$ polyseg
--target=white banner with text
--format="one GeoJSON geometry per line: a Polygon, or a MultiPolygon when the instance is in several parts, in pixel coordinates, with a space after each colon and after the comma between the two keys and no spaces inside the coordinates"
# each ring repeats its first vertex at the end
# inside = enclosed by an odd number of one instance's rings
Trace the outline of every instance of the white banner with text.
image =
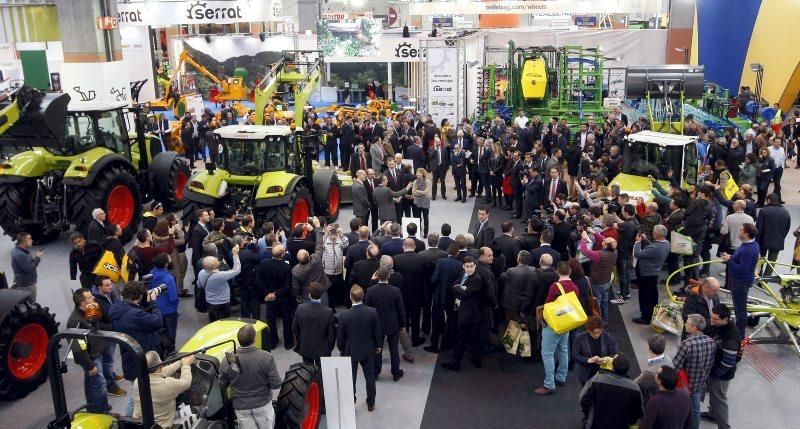
{"type": "Polygon", "coordinates": [[[450,14],[462,14],[466,15],[479,14],[539,14],[562,13],[583,14],[602,13],[606,14],[617,13],[661,13],[662,0],[525,0],[521,1],[440,1],[417,3],[409,3],[409,15],[430,15],[441,14],[443,10],[450,14]]]}
{"type": "Polygon", "coordinates": [[[169,1],[149,0],[133,0],[125,2],[118,1],[117,6],[119,24],[151,26],[156,27],[183,24],[222,24],[240,22],[249,22],[281,20],[283,16],[282,3],[278,1],[266,0],[176,0],[169,1]]]}

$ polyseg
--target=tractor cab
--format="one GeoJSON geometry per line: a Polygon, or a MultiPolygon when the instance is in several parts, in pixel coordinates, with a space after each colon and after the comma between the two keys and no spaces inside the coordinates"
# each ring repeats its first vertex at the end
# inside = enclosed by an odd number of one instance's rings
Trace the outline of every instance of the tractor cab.
{"type": "Polygon", "coordinates": [[[649,176],[659,181],[665,189],[671,181],[679,183],[682,188],[696,183],[699,165],[696,146],[697,138],[693,136],[687,136],[647,131],[628,135],[625,140],[622,153],[623,159],[621,173],[614,178],[611,183],[620,185],[621,192],[628,193],[631,197],[640,198],[646,201],[652,200],[651,186],[649,176]]]}
{"type": "Polygon", "coordinates": [[[128,122],[121,106],[109,106],[109,109],[102,109],[82,111],[69,111],[65,119],[64,130],[64,138],[60,145],[52,144],[46,147],[50,151],[60,155],[75,155],[97,147],[103,147],[126,157],[130,159],[130,143],[128,122]]]}
{"type": "Polygon", "coordinates": [[[233,175],[256,176],[269,171],[293,171],[295,167],[293,152],[296,137],[288,126],[231,125],[217,129],[215,133],[218,139],[218,161],[221,167],[233,175]]]}

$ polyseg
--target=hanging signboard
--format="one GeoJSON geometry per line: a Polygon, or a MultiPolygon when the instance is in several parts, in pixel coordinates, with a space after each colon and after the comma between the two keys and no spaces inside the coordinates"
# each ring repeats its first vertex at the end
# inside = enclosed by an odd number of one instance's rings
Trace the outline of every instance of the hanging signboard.
{"type": "Polygon", "coordinates": [[[222,24],[240,22],[273,21],[282,19],[283,14],[281,1],[253,0],[190,0],[160,1],[131,0],[117,2],[118,24],[123,25],[163,26],[183,24],[222,24]]]}
{"type": "Polygon", "coordinates": [[[131,100],[130,93],[130,83],[128,67],[125,61],[101,63],[64,63],[61,67],[61,83],[64,91],[71,96],[68,109],[78,111],[106,109],[110,106],[121,106],[130,105],[131,100]]]}
{"type": "Polygon", "coordinates": [[[388,10],[387,19],[388,25],[392,26],[393,25],[397,22],[398,18],[398,13],[396,9],[392,7],[389,7],[388,10]]]}
{"type": "Polygon", "coordinates": [[[439,1],[419,3],[409,3],[409,15],[436,15],[446,11],[451,14],[528,14],[561,13],[586,14],[602,13],[606,14],[617,13],[653,13],[661,10],[661,0],[537,0],[515,1],[439,1]]]}
{"type": "Polygon", "coordinates": [[[437,47],[428,49],[427,53],[428,69],[428,103],[427,110],[436,124],[440,124],[443,119],[447,119],[452,123],[457,122],[457,106],[458,58],[458,47],[437,47]]]}
{"type": "Polygon", "coordinates": [[[419,62],[420,56],[419,39],[411,38],[383,38],[381,41],[381,52],[380,59],[390,62],[419,62]]]}
{"type": "Polygon", "coordinates": [[[593,16],[573,16],[573,20],[576,26],[581,27],[590,27],[592,28],[597,27],[597,16],[591,15],[593,16]]]}

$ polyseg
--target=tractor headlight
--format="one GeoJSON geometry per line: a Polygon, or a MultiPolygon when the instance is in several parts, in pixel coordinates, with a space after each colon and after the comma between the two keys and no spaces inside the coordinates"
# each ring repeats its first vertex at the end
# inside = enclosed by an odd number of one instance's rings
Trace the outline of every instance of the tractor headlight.
{"type": "Polygon", "coordinates": [[[277,185],[275,186],[271,186],[267,188],[266,193],[282,193],[284,192],[284,188],[281,186],[277,185]]]}
{"type": "Polygon", "coordinates": [[[196,181],[191,181],[190,183],[190,187],[199,189],[204,190],[204,185],[202,182],[196,181]]]}

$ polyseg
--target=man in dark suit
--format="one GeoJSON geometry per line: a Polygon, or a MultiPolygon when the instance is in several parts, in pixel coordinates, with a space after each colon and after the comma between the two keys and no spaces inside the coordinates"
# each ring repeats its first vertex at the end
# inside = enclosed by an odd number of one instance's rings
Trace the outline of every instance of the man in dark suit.
{"type": "Polygon", "coordinates": [[[380,262],[378,258],[379,254],[379,249],[377,245],[372,244],[367,247],[366,258],[365,258],[354,263],[352,269],[352,273],[350,277],[352,284],[363,285],[362,287],[367,288],[370,286],[373,275],[378,269],[380,262]]]}
{"type": "Polygon", "coordinates": [[[532,121],[528,121],[525,127],[521,128],[518,134],[518,148],[522,153],[526,153],[530,151],[534,143],[539,137],[534,134],[534,124],[532,121]]]}
{"type": "Polygon", "coordinates": [[[559,179],[559,171],[558,167],[554,166],[549,168],[548,173],[549,177],[544,180],[544,187],[545,197],[542,201],[542,209],[549,205],[549,202],[554,201],[556,196],[559,194],[567,195],[568,190],[565,182],[559,179]]]}
{"type": "Polygon", "coordinates": [[[475,152],[475,156],[478,161],[478,166],[477,170],[480,181],[478,191],[479,195],[482,189],[484,197],[483,203],[488,204],[492,202],[492,197],[489,182],[490,178],[489,173],[489,161],[494,156],[494,152],[492,149],[492,141],[487,139],[487,140],[483,142],[483,146],[476,148],[475,152]]]}
{"type": "Polygon", "coordinates": [[[423,168],[426,166],[425,159],[425,154],[422,147],[422,142],[420,138],[415,138],[414,143],[410,145],[406,148],[405,157],[407,159],[411,159],[413,163],[414,172],[419,168],[423,168]]]}
{"type": "Polygon", "coordinates": [[[431,310],[434,285],[430,280],[433,274],[437,261],[442,258],[447,257],[447,252],[436,247],[439,241],[439,235],[435,233],[428,234],[428,248],[418,253],[425,259],[424,273],[425,285],[425,298],[422,304],[422,331],[425,335],[429,335],[431,331],[431,310]]]}
{"type": "MultiPolygon", "coordinates": [[[[192,249],[191,264],[195,274],[195,281],[192,282],[196,284],[196,278],[199,273],[198,264],[203,255],[203,241],[210,231],[210,225],[207,224],[210,220],[209,209],[205,208],[197,211],[196,217],[198,221],[193,228],[190,238],[190,248],[192,249]]],[[[199,295],[195,285],[195,307],[197,311],[206,312],[206,305],[203,294],[199,295]]]]}
{"type": "MultiPolygon", "coordinates": [[[[558,274],[553,266],[553,259],[551,255],[545,254],[540,257],[539,264],[541,267],[536,270],[536,275],[529,280],[523,301],[520,310],[521,314],[528,318],[528,326],[532,327],[537,326],[536,319],[536,312],[539,307],[544,305],[551,285],[558,280],[558,274]]],[[[530,329],[531,340],[532,360],[541,360],[541,329],[537,327],[537,329],[530,329]]]]}
{"type": "Polygon", "coordinates": [[[363,183],[366,189],[370,203],[370,211],[369,215],[370,221],[370,227],[371,231],[376,231],[378,228],[378,206],[374,199],[373,193],[379,183],[375,176],[375,171],[372,169],[366,169],[366,177],[363,183]]]}
{"type": "Polygon", "coordinates": [[[522,180],[523,164],[521,159],[522,155],[518,149],[517,151],[513,152],[510,166],[508,173],[512,190],[512,198],[513,202],[512,211],[512,217],[519,218],[522,216],[522,195],[523,191],[522,186],[522,180]]]}
{"type": "Polygon", "coordinates": [[[374,411],[376,391],[375,382],[376,378],[375,359],[381,353],[382,337],[380,322],[377,310],[362,304],[364,296],[364,291],[359,285],[354,285],[350,291],[350,296],[352,307],[339,315],[339,320],[337,344],[342,356],[349,356],[351,359],[354,393],[356,389],[356,379],[358,367],[360,364],[366,381],[367,405],[370,412],[374,411]]]}
{"type": "Polygon", "coordinates": [[[435,201],[437,194],[437,186],[441,186],[441,191],[442,199],[446,199],[446,193],[445,180],[449,165],[447,149],[442,141],[442,143],[434,145],[429,151],[427,166],[428,171],[432,172],[432,195],[431,199],[435,201]]]}
{"type": "Polygon", "coordinates": [[[479,208],[478,213],[478,221],[470,230],[475,239],[475,247],[478,248],[491,245],[495,238],[495,231],[489,220],[489,207],[485,205],[479,208]]]}
{"type": "Polygon", "coordinates": [[[451,226],[447,223],[443,223],[441,227],[441,235],[439,239],[437,247],[442,250],[446,252],[451,244],[452,244],[456,241],[450,237],[452,230],[451,226]]]}
{"type": "MultiPolygon", "coordinates": [[[[339,148],[342,160],[350,160],[349,168],[352,174],[353,167],[351,155],[353,153],[353,149],[356,142],[356,139],[351,117],[347,116],[339,131],[340,135],[339,148]]],[[[354,170],[365,169],[368,167],[358,167],[354,170]]],[[[363,154],[363,145],[361,148],[363,154]]]]}
{"type": "Polygon", "coordinates": [[[381,255],[387,255],[392,257],[399,254],[403,252],[403,247],[402,228],[400,224],[396,223],[392,223],[389,229],[392,238],[381,246],[381,255]]]}
{"type": "Polygon", "coordinates": [[[412,344],[415,348],[424,342],[420,335],[420,320],[422,304],[425,293],[424,287],[425,283],[425,267],[426,259],[415,252],[415,244],[414,240],[410,238],[406,238],[403,242],[403,253],[393,256],[394,269],[403,276],[403,285],[401,288],[406,311],[405,312],[409,320],[408,324],[412,340],[412,344]]]}
{"type": "Polygon", "coordinates": [[[381,222],[389,221],[392,222],[398,222],[397,203],[395,199],[401,197],[409,192],[410,187],[403,188],[398,191],[394,191],[388,187],[388,179],[389,175],[384,175],[380,177],[379,185],[373,190],[373,200],[378,209],[378,217],[381,222]]]}
{"type": "Polygon", "coordinates": [[[480,302],[485,293],[481,278],[476,272],[476,261],[471,257],[466,257],[463,264],[464,274],[451,288],[456,298],[458,325],[458,336],[456,345],[454,349],[451,361],[440,364],[443,368],[458,372],[461,368],[461,361],[468,345],[471,353],[471,362],[477,369],[482,367],[480,340],[480,325],[482,320],[480,302]]]}
{"type": "Polygon", "coordinates": [[[101,208],[95,208],[92,212],[92,219],[87,227],[86,242],[91,245],[98,245],[100,240],[105,237],[106,219],[106,212],[101,208]]]}
{"type": "Polygon", "coordinates": [[[461,146],[456,145],[450,161],[455,182],[456,191],[457,197],[455,201],[461,201],[466,204],[467,199],[466,178],[467,172],[467,168],[466,164],[467,162],[465,154],[461,146]]]}
{"type": "MultiPolygon", "coordinates": [[[[403,376],[403,372],[400,368],[400,359],[398,347],[400,330],[406,326],[406,316],[403,298],[400,289],[389,284],[389,270],[381,267],[377,272],[378,283],[374,286],[370,287],[366,294],[365,304],[376,309],[379,316],[382,336],[381,341],[385,337],[390,352],[391,370],[393,381],[397,381],[403,376]]],[[[376,377],[380,375],[382,368],[382,352],[377,355],[375,370],[376,377]]]]}
{"type": "MultiPolygon", "coordinates": [[[[384,174],[387,180],[386,186],[394,192],[402,191],[406,185],[404,175],[401,169],[401,166],[396,163],[395,159],[391,158],[387,158],[387,170],[384,174]]],[[[396,219],[386,219],[381,216],[381,220],[387,220],[400,221],[403,216],[403,198],[399,202],[395,201],[394,203],[396,219]]]]}
{"type": "Polygon", "coordinates": [[[456,324],[454,305],[454,296],[451,286],[461,279],[464,273],[462,262],[458,258],[459,248],[458,244],[452,243],[447,250],[448,256],[437,260],[431,280],[433,287],[432,329],[429,346],[423,348],[427,351],[433,353],[439,353],[440,347],[445,349],[453,347],[455,342],[456,324]],[[441,345],[439,340],[444,334],[444,340],[441,345]]]}
{"type": "Polygon", "coordinates": [[[349,164],[348,164],[351,176],[355,179],[357,171],[362,170],[366,172],[371,165],[371,158],[369,153],[364,148],[364,144],[359,144],[356,148],[355,152],[349,156],[349,164]]]}
{"type": "Polygon", "coordinates": [[[366,173],[362,170],[357,170],[357,171],[351,187],[353,202],[352,208],[354,216],[361,220],[362,225],[367,226],[369,221],[371,206],[369,192],[364,184],[366,177],[366,173]]]}
{"type": "Polygon", "coordinates": [[[501,235],[497,236],[491,246],[495,252],[504,256],[506,263],[502,270],[516,266],[516,258],[521,249],[520,242],[513,236],[514,232],[513,224],[510,221],[506,221],[501,224],[501,235]]]}
{"type": "Polygon", "coordinates": [[[415,246],[415,252],[419,253],[426,249],[425,242],[417,238],[418,228],[416,223],[410,222],[406,227],[407,238],[413,239],[415,246]]]}
{"type": "MultiPolygon", "coordinates": [[[[276,321],[280,314],[283,324],[284,347],[288,350],[294,346],[293,319],[297,303],[291,294],[291,266],[284,258],[286,249],[281,245],[274,245],[271,250],[271,257],[262,260],[256,270],[256,288],[262,298],[266,303],[266,313],[267,321],[270,327],[270,336],[273,350],[277,345],[279,341],[276,321]]],[[[258,314],[256,318],[260,320],[260,306],[257,306],[258,314]]]]}
{"type": "MultiPolygon", "coordinates": [[[[777,260],[778,255],[784,248],[785,238],[789,233],[791,222],[789,211],[781,204],[780,199],[774,192],[766,197],[767,205],[759,210],[756,221],[757,233],[756,240],[760,247],[761,256],[773,262],[777,260]]],[[[764,275],[768,276],[772,274],[772,268],[765,264],[764,271],[764,275]]]]}
{"type": "Polygon", "coordinates": [[[540,239],[540,246],[531,250],[531,262],[538,268],[540,268],[539,262],[542,255],[546,254],[550,255],[554,265],[561,261],[561,254],[551,246],[554,234],[552,228],[546,228],[541,232],[540,239]]]}
{"type": "Polygon", "coordinates": [[[307,288],[310,301],[299,305],[295,313],[293,324],[293,331],[296,342],[295,352],[302,356],[304,362],[320,365],[320,357],[326,357],[331,355],[335,340],[334,317],[334,311],[327,306],[322,304],[323,286],[313,281],[307,288]]]}
{"type": "Polygon", "coordinates": [[[503,307],[505,311],[505,317],[506,321],[513,320],[518,320],[520,316],[520,310],[526,295],[529,281],[536,275],[535,269],[529,265],[531,260],[531,254],[527,251],[523,250],[518,253],[515,266],[510,268],[500,275],[499,283],[503,288],[502,296],[503,307]]]}
{"type": "Polygon", "coordinates": [[[523,222],[527,224],[528,220],[533,216],[534,210],[541,208],[543,204],[544,184],[542,177],[534,162],[534,166],[528,169],[528,175],[522,178],[524,190],[524,197],[522,218],[523,222]]]}
{"type": "Polygon", "coordinates": [[[566,221],[566,212],[561,209],[554,211],[553,218],[553,239],[551,243],[552,249],[560,253],[560,261],[567,261],[572,253],[574,255],[573,242],[571,239],[571,235],[573,228],[571,224],[566,221]]]}
{"type": "Polygon", "coordinates": [[[344,268],[347,273],[347,280],[348,285],[352,285],[352,270],[355,264],[360,261],[366,259],[368,247],[372,244],[369,240],[370,236],[369,228],[365,226],[362,226],[358,228],[356,240],[350,243],[345,253],[344,264],[344,268]]]}
{"type": "Polygon", "coordinates": [[[479,250],[479,258],[476,264],[476,272],[481,279],[482,285],[482,294],[479,298],[479,306],[481,314],[480,333],[480,342],[482,350],[488,350],[489,346],[489,333],[494,319],[493,312],[498,306],[497,283],[493,270],[494,258],[493,251],[488,247],[481,247],[479,250]]]}

